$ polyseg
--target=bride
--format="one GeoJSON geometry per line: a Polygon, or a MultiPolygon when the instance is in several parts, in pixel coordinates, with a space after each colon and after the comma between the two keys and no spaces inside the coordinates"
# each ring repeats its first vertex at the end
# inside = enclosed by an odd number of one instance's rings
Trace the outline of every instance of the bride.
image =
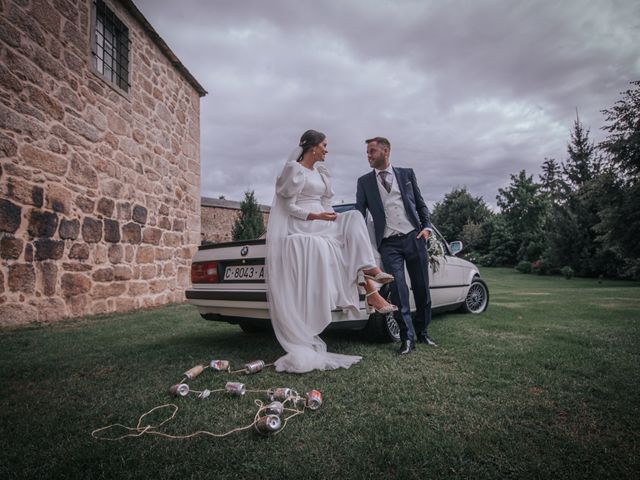
{"type": "Polygon", "coordinates": [[[367,229],[362,215],[357,210],[338,214],[333,211],[330,201],[333,195],[329,173],[324,164],[328,141],[323,133],[308,129],[302,136],[298,147],[292,152],[276,182],[276,191],[270,212],[266,241],[267,288],[272,324],[278,340],[287,353],[275,362],[276,370],[299,373],[348,367],[360,361],[361,357],[327,352],[326,345],[318,336],[331,322],[331,310],[342,309],[351,318],[358,318],[359,308],[358,283],[365,288],[367,309],[387,313],[397,310],[395,306],[388,303],[378,294],[375,282],[384,284],[393,281],[393,277],[381,271],[376,265],[367,229]]]}

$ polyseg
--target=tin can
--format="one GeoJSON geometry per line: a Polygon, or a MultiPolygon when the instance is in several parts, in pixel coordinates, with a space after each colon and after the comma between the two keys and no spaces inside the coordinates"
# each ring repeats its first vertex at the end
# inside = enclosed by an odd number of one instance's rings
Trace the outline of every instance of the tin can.
{"type": "Polygon", "coordinates": [[[202,365],[196,365],[184,373],[184,374],[187,378],[191,380],[195,378],[199,375],[204,371],[204,366],[202,365]]]}
{"type": "Polygon", "coordinates": [[[233,395],[240,396],[244,395],[246,393],[246,389],[244,384],[237,382],[227,382],[225,385],[225,389],[227,393],[229,393],[233,395]]]}
{"type": "Polygon", "coordinates": [[[265,409],[265,413],[268,415],[280,415],[283,413],[284,407],[282,403],[278,401],[273,401],[273,402],[266,406],[265,409]]]}
{"type": "Polygon", "coordinates": [[[209,397],[211,393],[210,390],[206,389],[205,389],[198,395],[198,399],[204,400],[205,399],[209,397]]]}
{"type": "Polygon", "coordinates": [[[293,391],[288,388],[273,388],[268,390],[268,395],[271,401],[277,400],[279,401],[283,401],[293,396],[293,391]]]}
{"type": "Polygon", "coordinates": [[[268,415],[260,418],[256,424],[256,428],[259,433],[267,435],[277,432],[281,427],[281,420],[279,416],[275,415],[268,415]]]}
{"type": "Polygon", "coordinates": [[[210,366],[213,370],[220,371],[225,371],[229,370],[230,366],[230,365],[229,361],[223,360],[213,360],[210,362],[210,366]]]}
{"type": "Polygon", "coordinates": [[[249,363],[245,364],[245,373],[247,374],[251,374],[259,372],[263,369],[265,365],[264,361],[260,360],[256,360],[249,363]]]}
{"type": "Polygon", "coordinates": [[[306,406],[312,410],[316,410],[322,405],[323,401],[321,392],[317,390],[312,390],[308,392],[307,391],[306,395],[306,406]]]}
{"type": "Polygon", "coordinates": [[[181,384],[176,384],[170,387],[169,392],[171,395],[176,396],[186,396],[189,392],[189,387],[188,385],[184,383],[179,383],[181,384]]]}

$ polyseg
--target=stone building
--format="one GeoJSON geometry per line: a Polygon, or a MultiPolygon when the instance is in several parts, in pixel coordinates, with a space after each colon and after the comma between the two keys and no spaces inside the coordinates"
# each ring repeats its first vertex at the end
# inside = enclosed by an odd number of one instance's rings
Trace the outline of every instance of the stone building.
{"type": "MultiPolygon", "coordinates": [[[[218,243],[232,240],[232,232],[234,224],[239,215],[241,202],[222,199],[216,199],[201,197],[201,239],[202,243],[218,243]]],[[[269,206],[259,205],[266,227],[268,219],[269,206]]]]}
{"type": "Polygon", "coordinates": [[[206,91],[186,69],[130,0],[0,0],[0,325],[55,320],[66,317],[122,311],[180,301],[189,282],[190,261],[200,241],[200,191],[199,104],[206,91]]]}

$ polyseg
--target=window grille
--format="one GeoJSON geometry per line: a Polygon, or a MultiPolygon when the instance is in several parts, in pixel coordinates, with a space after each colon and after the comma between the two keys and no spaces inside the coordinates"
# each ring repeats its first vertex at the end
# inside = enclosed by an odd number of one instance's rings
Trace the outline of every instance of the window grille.
{"type": "Polygon", "coordinates": [[[125,92],[128,92],[130,85],[128,80],[129,74],[129,31],[126,25],[120,21],[107,5],[102,0],[94,0],[95,22],[94,40],[92,49],[93,63],[95,70],[111,83],[115,85],[125,92]]]}

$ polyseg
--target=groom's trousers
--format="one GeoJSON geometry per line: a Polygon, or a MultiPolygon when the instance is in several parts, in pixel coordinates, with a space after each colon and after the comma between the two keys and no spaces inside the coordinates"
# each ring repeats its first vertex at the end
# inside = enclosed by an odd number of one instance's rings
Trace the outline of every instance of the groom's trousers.
{"type": "Polygon", "coordinates": [[[431,299],[429,291],[428,262],[428,256],[426,250],[426,241],[422,238],[416,238],[418,231],[414,230],[406,234],[388,237],[383,239],[380,245],[379,250],[385,271],[393,275],[396,280],[389,285],[391,294],[391,302],[398,307],[395,317],[400,329],[401,341],[410,340],[415,341],[416,334],[421,335],[426,335],[428,326],[431,320],[431,299]],[[411,315],[409,291],[405,275],[405,263],[410,280],[416,306],[415,321],[415,330],[411,315]]]}

